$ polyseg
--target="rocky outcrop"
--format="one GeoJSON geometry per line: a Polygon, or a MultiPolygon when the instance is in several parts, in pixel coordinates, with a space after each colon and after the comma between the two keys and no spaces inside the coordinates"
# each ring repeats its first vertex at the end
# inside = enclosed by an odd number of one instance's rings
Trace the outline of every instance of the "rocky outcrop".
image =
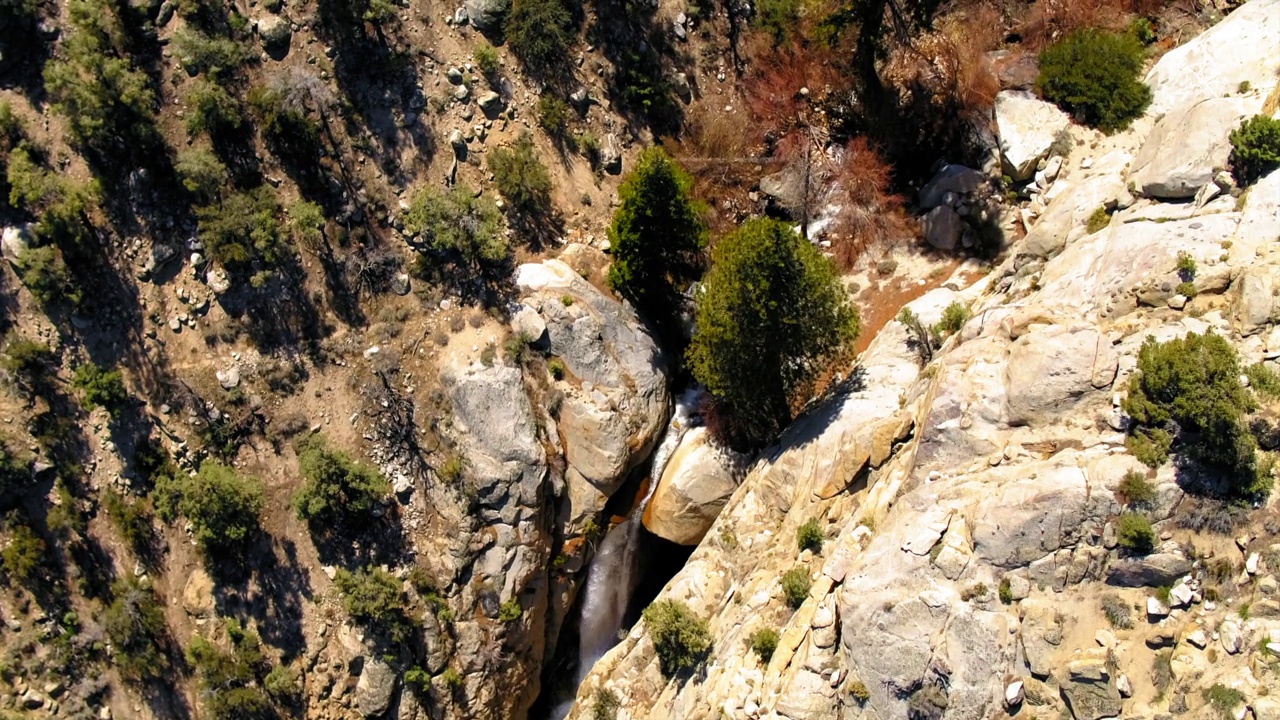
{"type": "Polygon", "coordinates": [[[1054,105],[1041,100],[1026,91],[1006,90],[997,95],[994,108],[1003,171],[1015,181],[1031,179],[1037,168],[1037,163],[1048,156],[1059,136],[1067,132],[1070,122],[1069,117],[1054,105]]]}
{"type": "Polygon", "coordinates": [[[603,295],[563,262],[550,260],[543,263],[520,266],[516,277],[522,300],[513,327],[530,333],[545,328],[533,341],[544,343],[553,357],[563,364],[565,374],[559,379],[552,378],[553,388],[562,398],[556,430],[568,465],[565,476],[570,502],[569,523],[577,523],[599,512],[632,467],[647,457],[662,432],[671,407],[660,350],[631,310],[603,295]]]}
{"type": "Polygon", "coordinates": [[[687,431],[668,463],[643,516],[644,527],[658,536],[682,545],[695,545],[700,542],[737,486],[737,471],[735,460],[712,444],[709,433],[704,426],[687,431]]]}
{"type": "Polygon", "coordinates": [[[1248,98],[1225,97],[1210,99],[1173,110],[1158,121],[1135,157],[1131,177],[1137,192],[1146,196],[1164,199],[1191,198],[1228,164],[1231,147],[1228,140],[1230,132],[1244,119],[1256,113],[1260,106],[1260,101],[1248,98]]]}
{"type": "MultiPolygon", "coordinates": [[[[849,385],[804,416],[751,468],[687,563],[659,596],[684,602],[708,623],[715,645],[702,670],[690,680],[670,681],[660,674],[643,621],[591,670],[570,718],[587,718],[594,693],[608,687],[636,720],[667,718],[986,718],[1013,712],[1031,717],[1155,717],[1200,699],[1190,691],[1218,682],[1242,689],[1247,705],[1265,697],[1256,648],[1265,618],[1221,623],[1236,611],[1204,600],[1205,570],[1184,555],[1173,514],[1183,502],[1179,471],[1168,463],[1152,474],[1127,449],[1119,403],[1143,341],[1212,330],[1232,339],[1247,364],[1280,351],[1273,286],[1280,273],[1277,208],[1280,173],[1265,179],[1239,203],[1229,196],[1175,205],[1128,194],[1129,165],[1158,118],[1152,114],[1124,134],[1073,144],[1055,182],[1044,190],[1041,220],[996,271],[972,288],[943,287],[910,305],[928,324],[952,300],[971,306],[973,318],[938,350],[924,372],[907,349],[905,329],[891,321],[863,352],[849,385]],[[1126,506],[1116,490],[1131,471],[1149,477],[1155,496],[1145,511],[1164,541],[1147,557],[1131,556],[1117,545],[1117,519],[1126,506]],[[786,605],[777,579],[795,566],[814,579],[808,598],[794,611],[786,605]],[[1170,647],[1171,684],[1185,689],[1160,696],[1135,678],[1148,677],[1157,650],[1170,647]],[[1208,623],[1230,628],[1232,646],[1215,665],[1206,659],[1207,636],[1192,633],[1208,623]],[[778,648],[765,664],[742,651],[747,637],[762,627],[778,631],[778,648]],[[797,526],[812,518],[826,538],[820,553],[798,552],[792,540],[797,526]],[[1179,253],[1195,258],[1197,298],[1175,297],[1179,253]],[[1108,222],[1090,234],[1082,225],[1101,207],[1108,222]],[[1148,588],[1174,586],[1167,607],[1148,588]],[[1153,598],[1161,613],[1143,612],[1153,598]]],[[[1015,124],[1011,105],[1049,114],[1031,98],[1004,93],[997,109],[1007,170],[1029,178],[1055,139],[1054,122],[1015,124]]],[[[1154,175],[1159,161],[1176,170],[1166,126],[1134,170],[1154,175]]],[[[1209,39],[1246,32],[1237,26],[1278,4],[1253,0],[1216,27],[1209,39]]],[[[1266,61],[1237,79],[1274,86],[1266,61]]],[[[1178,100],[1187,107],[1234,90],[1216,88],[1178,100]]],[[[1246,568],[1237,582],[1262,585],[1246,568]]]]}

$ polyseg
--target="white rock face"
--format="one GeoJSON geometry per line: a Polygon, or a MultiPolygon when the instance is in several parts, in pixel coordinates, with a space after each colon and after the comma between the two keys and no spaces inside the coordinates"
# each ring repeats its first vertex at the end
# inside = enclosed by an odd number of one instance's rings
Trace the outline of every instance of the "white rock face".
{"type": "Polygon", "coordinates": [[[1241,82],[1249,81],[1259,98],[1264,98],[1276,85],[1280,67],[1280,54],[1274,51],[1280,45],[1280,0],[1249,0],[1220,22],[1185,44],[1166,53],[1146,76],[1145,81],[1154,93],[1150,113],[1159,114],[1209,98],[1236,94],[1241,82]]]}
{"type": "Polygon", "coordinates": [[[1038,162],[1046,157],[1059,134],[1067,131],[1070,124],[1070,118],[1053,104],[1042,101],[1027,91],[1002,91],[996,98],[994,110],[1004,173],[1016,181],[1028,180],[1033,176],[1038,162]]]}
{"type": "Polygon", "coordinates": [[[709,434],[705,427],[697,427],[686,432],[664,471],[643,518],[644,525],[656,535],[681,545],[695,545],[700,542],[737,486],[732,460],[711,444],[709,434]]]}
{"type": "Polygon", "coordinates": [[[1211,181],[1218,170],[1227,166],[1231,148],[1228,135],[1244,120],[1257,112],[1259,103],[1251,98],[1217,97],[1175,109],[1158,121],[1135,157],[1131,177],[1138,192],[1143,195],[1165,199],[1190,198],[1211,181]]]}

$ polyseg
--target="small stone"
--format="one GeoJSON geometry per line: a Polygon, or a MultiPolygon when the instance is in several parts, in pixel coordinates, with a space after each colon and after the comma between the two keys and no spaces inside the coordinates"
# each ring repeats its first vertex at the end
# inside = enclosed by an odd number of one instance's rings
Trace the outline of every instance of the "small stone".
{"type": "Polygon", "coordinates": [[[1219,640],[1224,650],[1228,653],[1233,655],[1239,653],[1241,649],[1242,639],[1239,626],[1234,622],[1230,621],[1226,621],[1219,627],[1219,640]]]}
{"type": "Polygon", "coordinates": [[[1017,680],[1008,684],[1005,691],[1005,705],[1009,708],[1014,708],[1018,706],[1023,702],[1025,694],[1024,682],[1021,680],[1017,680]]]}
{"type": "Polygon", "coordinates": [[[1116,680],[1116,688],[1122,697],[1127,698],[1131,697],[1133,694],[1133,688],[1131,683],[1126,674],[1120,673],[1116,680]]]}
{"type": "Polygon", "coordinates": [[[1182,310],[1186,305],[1189,299],[1185,296],[1180,294],[1174,294],[1167,302],[1169,307],[1176,310],[1182,310]]]}
{"type": "Polygon", "coordinates": [[[239,384],[241,379],[239,370],[236,366],[232,366],[224,370],[216,371],[215,375],[219,383],[224,389],[229,390],[236,388],[239,384]]]}
{"type": "Polygon", "coordinates": [[[1249,555],[1245,564],[1245,570],[1250,575],[1256,575],[1258,571],[1259,557],[1258,553],[1254,552],[1249,555]]]}
{"type": "Polygon", "coordinates": [[[1147,613],[1151,622],[1155,622],[1169,615],[1171,609],[1166,606],[1156,597],[1149,597],[1147,600],[1147,613]]]}
{"type": "Polygon", "coordinates": [[[1185,639],[1191,645],[1199,649],[1204,649],[1208,643],[1208,639],[1203,629],[1197,628],[1196,630],[1188,634],[1185,639]]]}
{"type": "Polygon", "coordinates": [[[1194,594],[1193,590],[1183,581],[1170,590],[1170,597],[1173,607],[1185,607],[1191,604],[1194,594]]]}

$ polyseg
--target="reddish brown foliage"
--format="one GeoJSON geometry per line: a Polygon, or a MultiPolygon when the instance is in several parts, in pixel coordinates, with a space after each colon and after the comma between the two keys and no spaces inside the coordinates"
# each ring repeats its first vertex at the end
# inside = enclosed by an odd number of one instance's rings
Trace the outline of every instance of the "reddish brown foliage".
{"type": "Polygon", "coordinates": [[[833,66],[826,55],[803,47],[793,45],[758,54],[745,84],[746,100],[752,115],[757,121],[753,127],[741,130],[755,132],[760,138],[770,133],[780,137],[801,123],[801,115],[809,105],[841,84],[841,73],[833,66]],[[805,87],[809,92],[807,99],[800,93],[805,87]]]}
{"type": "Polygon", "coordinates": [[[865,138],[855,138],[845,145],[842,159],[834,170],[833,184],[838,190],[841,207],[831,239],[834,259],[841,268],[850,269],[863,252],[872,247],[883,247],[895,241],[914,236],[914,225],[905,215],[903,198],[891,192],[891,169],[869,145],[865,138]]]}
{"type": "Polygon", "coordinates": [[[1022,38],[1024,47],[1037,51],[1072,32],[1084,28],[1097,28],[1116,30],[1124,28],[1134,7],[1146,0],[1037,0],[1016,29],[1022,38]]]}

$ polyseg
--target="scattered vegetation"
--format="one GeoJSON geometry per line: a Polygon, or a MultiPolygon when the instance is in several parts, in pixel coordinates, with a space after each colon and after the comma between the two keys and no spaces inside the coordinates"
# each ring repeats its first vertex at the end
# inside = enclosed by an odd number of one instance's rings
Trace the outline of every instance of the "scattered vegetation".
{"type": "Polygon", "coordinates": [[[1235,350],[1221,336],[1211,333],[1201,335],[1193,334],[1161,343],[1149,338],[1139,352],[1138,371],[1131,379],[1123,408],[1136,423],[1133,439],[1142,438],[1131,446],[1144,462],[1158,459],[1169,451],[1175,438],[1201,463],[1226,473],[1229,492],[1242,497],[1269,491],[1270,478],[1259,477],[1255,441],[1244,417],[1255,408],[1254,399],[1240,383],[1241,372],[1235,350]]]}
{"type": "Polygon", "coordinates": [[[1106,228],[1110,223],[1111,217],[1104,206],[1100,206],[1092,212],[1087,220],[1086,225],[1087,234],[1094,234],[1106,228]]]}
{"type": "Polygon", "coordinates": [[[276,718],[299,693],[295,679],[289,669],[273,665],[256,633],[242,628],[236,621],[228,621],[226,628],[229,648],[225,649],[201,636],[194,637],[187,651],[187,659],[200,681],[202,702],[206,713],[215,720],[243,720],[247,718],[276,718]]]}
{"type": "Polygon", "coordinates": [[[1123,129],[1144,111],[1151,98],[1151,90],[1140,81],[1144,55],[1142,44],[1132,35],[1085,29],[1073,33],[1047,48],[1040,54],[1037,87],[1046,99],[1054,102],[1085,124],[1109,132],[1123,129]]]}
{"type": "Polygon", "coordinates": [[[6,576],[21,586],[32,588],[41,577],[43,571],[45,554],[45,542],[14,510],[5,519],[6,541],[0,552],[0,558],[3,562],[3,569],[6,576]]]}
{"type": "Polygon", "coordinates": [[[524,612],[518,598],[513,597],[500,605],[498,618],[501,622],[508,623],[520,620],[523,616],[524,612]]]}
{"type": "Polygon", "coordinates": [[[1117,489],[1117,494],[1123,503],[1133,508],[1149,508],[1156,499],[1156,493],[1155,486],[1141,473],[1130,470],[1124,475],[1117,489]]]}
{"type": "Polygon", "coordinates": [[[777,631],[770,628],[761,628],[752,633],[748,639],[748,645],[762,663],[768,664],[778,645],[779,637],[777,631]]]}
{"type": "Polygon", "coordinates": [[[273,190],[267,186],[259,186],[251,190],[233,193],[217,204],[205,206],[196,210],[199,221],[199,235],[209,257],[233,273],[247,274],[251,271],[270,270],[292,255],[291,251],[285,242],[278,223],[279,207],[273,190]]]}
{"type": "Polygon", "coordinates": [[[998,597],[1001,603],[1005,605],[1010,605],[1014,601],[1010,578],[1006,575],[1001,581],[998,587],[998,597]]]}
{"type": "Polygon", "coordinates": [[[1176,269],[1183,280],[1190,280],[1195,277],[1198,268],[1197,263],[1193,256],[1189,253],[1185,251],[1179,251],[1177,256],[1176,265],[1176,269]]]}
{"type": "Polygon", "coordinates": [[[599,688],[594,695],[592,702],[592,720],[616,720],[622,702],[614,691],[608,688],[599,688]]]}
{"type": "Polygon", "coordinates": [[[506,41],[511,50],[530,74],[543,80],[559,80],[572,70],[570,49],[574,41],[572,33],[573,18],[563,0],[515,0],[505,25],[506,41]]]}
{"type": "Polygon", "coordinates": [[[1269,399],[1280,399],[1280,375],[1263,363],[1259,362],[1248,366],[1244,368],[1244,374],[1249,381],[1249,386],[1256,394],[1269,399]]]}
{"type": "Polygon", "coordinates": [[[293,497],[293,504],[300,520],[307,521],[313,532],[326,535],[339,528],[351,527],[369,518],[372,511],[389,495],[389,483],[375,468],[362,463],[353,462],[346,453],[330,449],[325,438],[319,434],[302,439],[297,446],[299,465],[306,484],[293,497]]]}
{"type": "Polygon", "coordinates": [[[831,264],[817,248],[780,221],[754,218],[716,243],[713,262],[696,303],[696,329],[686,357],[693,376],[713,394],[731,422],[709,426],[730,446],[741,449],[762,447],[793,418],[793,406],[805,400],[820,374],[844,358],[859,329],[859,320],[831,264]]]}
{"type": "Polygon", "coordinates": [[[1153,551],[1155,543],[1155,534],[1148,519],[1139,513],[1127,512],[1119,517],[1117,529],[1117,539],[1120,546],[1133,553],[1145,555],[1153,551]]]}
{"type": "Polygon", "coordinates": [[[809,572],[802,566],[796,566],[784,573],[781,579],[783,593],[788,605],[793,608],[799,608],[808,597],[812,584],[809,572]]]}
{"type": "Polygon", "coordinates": [[[822,528],[817,519],[811,518],[799,527],[796,534],[797,540],[797,544],[799,551],[811,550],[815,553],[821,553],[824,540],[824,535],[822,528]]]}
{"type": "Polygon", "coordinates": [[[334,581],[342,594],[345,607],[352,619],[365,625],[396,645],[407,640],[414,624],[406,614],[407,602],[399,580],[382,568],[361,568],[355,573],[343,569],[338,571],[334,581]]]}
{"type": "Polygon", "coordinates": [[[677,676],[693,669],[702,662],[711,649],[712,639],[706,622],[698,617],[682,602],[670,600],[660,600],[652,604],[643,611],[643,618],[650,632],[663,674],[669,677],[677,676]]]}
{"type": "Polygon", "coordinates": [[[1232,147],[1229,161],[1233,176],[1241,187],[1246,187],[1280,167],[1280,119],[1272,118],[1265,115],[1256,115],[1244,121],[1228,136],[1232,147]]]}
{"type": "Polygon", "coordinates": [[[131,576],[116,583],[112,590],[113,600],[103,611],[100,620],[103,630],[110,641],[114,664],[125,677],[134,681],[143,682],[159,678],[169,669],[167,651],[168,631],[163,614],[163,608],[150,586],[144,581],[131,576]]]}
{"type": "Polygon", "coordinates": [[[86,362],[76,369],[73,379],[73,386],[82,392],[85,403],[90,407],[105,409],[113,418],[118,417],[129,397],[124,385],[120,370],[104,370],[93,362],[86,362]]]}
{"type": "Polygon", "coordinates": [[[1220,683],[1215,684],[1203,690],[1202,694],[1207,704],[1219,712],[1223,718],[1233,718],[1235,710],[1244,703],[1246,698],[1242,692],[1236,689],[1225,686],[1220,683]]]}
{"type": "Polygon", "coordinates": [[[1101,603],[1104,614],[1111,626],[1118,629],[1130,629],[1134,626],[1131,607],[1117,595],[1109,594],[1102,597],[1101,603]]]}
{"type": "MultiPolygon", "coordinates": [[[[497,148],[490,153],[489,167],[499,192],[517,214],[528,216],[544,215],[552,209],[550,176],[547,169],[538,158],[531,133],[522,133],[512,146],[497,148]]],[[[545,0],[557,4],[561,0],[545,0]]]]}
{"type": "Polygon", "coordinates": [[[195,538],[205,552],[211,555],[230,558],[238,557],[238,552],[259,530],[259,516],[263,502],[263,492],[260,482],[254,478],[241,476],[231,467],[212,461],[205,461],[195,476],[178,478],[162,492],[173,494],[177,499],[164,500],[189,520],[195,538]]]}
{"type": "Polygon", "coordinates": [[[940,337],[945,338],[959,332],[971,316],[971,312],[967,306],[957,302],[953,302],[945,308],[939,321],[933,329],[940,337]]]}

